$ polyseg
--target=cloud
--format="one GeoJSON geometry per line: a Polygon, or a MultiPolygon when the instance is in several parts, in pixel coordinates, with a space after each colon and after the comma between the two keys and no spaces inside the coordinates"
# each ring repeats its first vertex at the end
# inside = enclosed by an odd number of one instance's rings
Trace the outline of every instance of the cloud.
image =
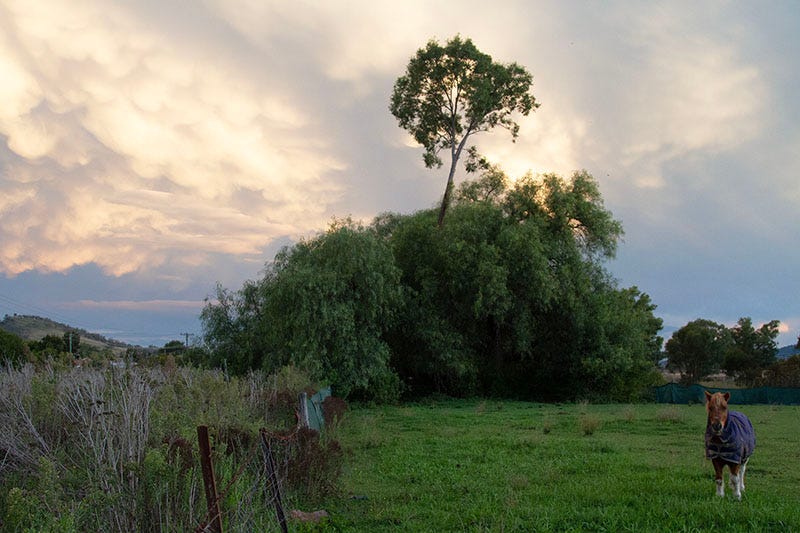
{"type": "Polygon", "coordinates": [[[326,179],[326,173],[344,168],[295,95],[279,91],[223,57],[205,57],[203,47],[151,27],[151,19],[122,5],[79,2],[73,4],[12,2],[7,5],[4,37],[0,37],[0,71],[2,75],[0,133],[6,144],[1,150],[0,239],[7,244],[0,253],[0,271],[13,275],[27,270],[60,271],[93,261],[114,276],[170,261],[195,265],[209,253],[253,254],[281,235],[298,235],[325,224],[327,206],[341,195],[341,186],[326,179]]]}
{"type": "Polygon", "coordinates": [[[107,301],[81,300],[73,303],[65,304],[61,307],[75,309],[99,309],[133,311],[158,311],[181,310],[194,310],[198,311],[204,307],[205,302],[201,301],[183,300],[159,300],[137,301],[107,301]]]}

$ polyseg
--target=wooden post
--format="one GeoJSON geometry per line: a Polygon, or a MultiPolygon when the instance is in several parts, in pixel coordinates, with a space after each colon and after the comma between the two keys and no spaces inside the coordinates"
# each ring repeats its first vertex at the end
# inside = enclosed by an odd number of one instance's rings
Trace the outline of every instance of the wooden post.
{"type": "Polygon", "coordinates": [[[211,450],[207,426],[198,426],[197,429],[201,465],[204,482],[208,513],[209,523],[208,525],[211,531],[217,533],[222,533],[222,528],[221,511],[218,498],[215,478],[211,456],[211,450]]]}
{"type": "Polygon", "coordinates": [[[261,430],[261,442],[265,465],[268,476],[268,482],[270,489],[272,498],[275,506],[277,518],[283,533],[288,533],[288,528],[282,502],[278,477],[273,454],[271,448],[270,440],[267,438],[266,431],[261,430]]]}

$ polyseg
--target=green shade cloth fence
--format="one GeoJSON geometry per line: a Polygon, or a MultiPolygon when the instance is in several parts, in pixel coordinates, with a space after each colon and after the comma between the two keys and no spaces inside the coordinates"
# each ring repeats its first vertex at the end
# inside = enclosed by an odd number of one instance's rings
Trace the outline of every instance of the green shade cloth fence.
{"type": "Polygon", "coordinates": [[[699,385],[682,386],[673,382],[653,389],[656,402],[661,403],[686,404],[699,403],[705,403],[704,391],[715,392],[728,392],[732,395],[728,403],[735,404],[767,404],[800,405],[800,388],[761,387],[746,389],[726,389],[706,387],[699,385]]]}
{"type": "Polygon", "coordinates": [[[322,430],[324,426],[324,421],[323,404],[324,400],[332,394],[331,387],[326,387],[310,397],[305,397],[307,416],[307,426],[318,431],[322,430]]]}

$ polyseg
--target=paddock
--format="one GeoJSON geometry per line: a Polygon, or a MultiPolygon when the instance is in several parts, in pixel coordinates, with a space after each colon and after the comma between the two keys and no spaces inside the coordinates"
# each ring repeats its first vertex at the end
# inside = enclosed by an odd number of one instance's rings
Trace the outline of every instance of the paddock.
{"type": "Polygon", "coordinates": [[[758,429],[759,447],[749,463],[747,490],[742,502],[714,496],[714,470],[704,456],[705,405],[691,405],[640,404],[636,405],[546,404],[517,402],[450,400],[395,407],[353,408],[336,436],[351,453],[346,462],[341,497],[320,504],[331,514],[331,521],[350,531],[458,531],[673,530],[800,530],[800,471],[784,466],[800,462],[795,428],[800,406],[752,405],[746,410],[758,429]]]}

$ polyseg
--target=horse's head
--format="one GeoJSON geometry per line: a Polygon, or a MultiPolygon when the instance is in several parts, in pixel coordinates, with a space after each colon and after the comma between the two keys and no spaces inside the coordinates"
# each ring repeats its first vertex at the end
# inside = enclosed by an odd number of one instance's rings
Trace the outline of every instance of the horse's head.
{"type": "Polygon", "coordinates": [[[706,408],[708,415],[708,426],[715,435],[721,435],[727,422],[728,412],[728,401],[730,397],[730,392],[712,394],[705,390],[706,402],[706,408]]]}

